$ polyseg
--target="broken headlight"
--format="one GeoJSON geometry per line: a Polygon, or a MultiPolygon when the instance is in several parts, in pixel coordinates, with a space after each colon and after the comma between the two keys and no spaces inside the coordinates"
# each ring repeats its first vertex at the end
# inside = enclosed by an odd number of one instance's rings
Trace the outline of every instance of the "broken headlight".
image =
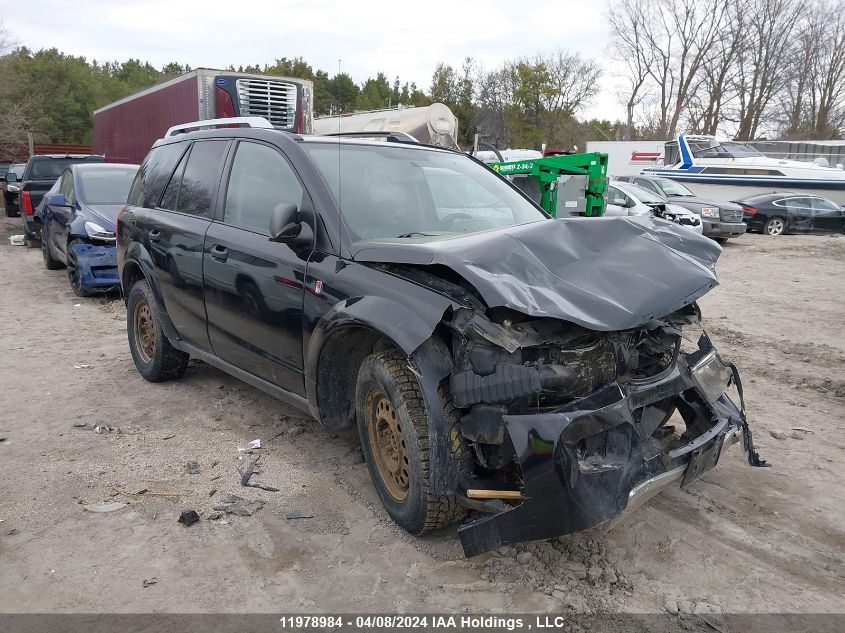
{"type": "Polygon", "coordinates": [[[715,402],[731,386],[733,379],[733,373],[731,369],[723,364],[714,350],[709,353],[691,369],[692,376],[697,386],[709,401],[715,402]]]}
{"type": "Polygon", "coordinates": [[[702,207],[699,214],[703,217],[715,218],[719,218],[719,207],[702,207]]]}

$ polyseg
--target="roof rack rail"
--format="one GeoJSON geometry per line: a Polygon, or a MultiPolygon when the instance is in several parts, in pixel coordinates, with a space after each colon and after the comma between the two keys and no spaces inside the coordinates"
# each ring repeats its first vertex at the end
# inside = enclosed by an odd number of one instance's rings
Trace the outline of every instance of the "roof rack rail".
{"type": "Polygon", "coordinates": [[[416,138],[407,133],[399,131],[352,131],[348,132],[341,132],[325,134],[322,136],[349,137],[367,138],[378,137],[385,137],[388,142],[408,143],[421,144],[416,138]]]}
{"type": "Polygon", "coordinates": [[[214,126],[223,125],[239,125],[252,128],[274,129],[272,125],[265,117],[232,117],[197,121],[173,126],[168,129],[164,136],[165,138],[193,130],[214,126]]]}

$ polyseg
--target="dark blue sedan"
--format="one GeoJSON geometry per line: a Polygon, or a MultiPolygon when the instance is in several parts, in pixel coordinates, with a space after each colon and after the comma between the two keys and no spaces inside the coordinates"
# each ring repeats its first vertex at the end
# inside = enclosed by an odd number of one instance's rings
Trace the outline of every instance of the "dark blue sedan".
{"type": "Polygon", "coordinates": [[[51,190],[45,195],[35,214],[42,226],[42,254],[46,268],[53,270],[66,266],[71,287],[77,296],[85,296],[119,287],[115,255],[115,226],[118,213],[126,203],[129,190],[138,169],[137,165],[99,163],[101,164],[75,164],[66,168],[51,190]]]}

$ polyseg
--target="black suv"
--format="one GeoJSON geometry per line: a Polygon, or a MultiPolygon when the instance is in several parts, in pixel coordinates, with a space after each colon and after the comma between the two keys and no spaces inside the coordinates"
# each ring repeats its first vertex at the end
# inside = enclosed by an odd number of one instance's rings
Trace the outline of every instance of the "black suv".
{"type": "Polygon", "coordinates": [[[750,461],[755,461],[735,368],[721,360],[701,327],[695,300],[714,287],[719,246],[674,224],[650,217],[551,219],[507,180],[466,154],[412,143],[294,135],[269,129],[241,127],[176,134],[157,141],[141,166],[117,225],[117,260],[126,303],[129,346],[138,371],[151,383],[180,377],[192,355],[306,411],[328,428],[357,427],[373,482],[390,517],[416,535],[471,516],[458,532],[467,556],[501,545],[584,530],[611,518],[665,484],[690,484],[715,465],[724,447],[743,436],[750,461]]]}
{"type": "Polygon", "coordinates": [[[40,237],[40,228],[35,219],[34,213],[45,194],[51,189],[66,167],[74,164],[86,162],[105,163],[105,158],[100,155],[88,155],[62,154],[60,155],[40,155],[32,156],[26,164],[19,183],[9,179],[9,173],[6,177],[8,184],[14,182],[18,188],[18,206],[23,218],[25,238],[27,245],[36,245],[40,237]]]}

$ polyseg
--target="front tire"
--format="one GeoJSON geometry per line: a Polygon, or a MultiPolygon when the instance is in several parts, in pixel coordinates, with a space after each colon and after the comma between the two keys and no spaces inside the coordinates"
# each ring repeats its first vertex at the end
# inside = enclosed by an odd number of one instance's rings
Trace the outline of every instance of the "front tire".
{"type": "Polygon", "coordinates": [[[73,249],[74,245],[78,243],[76,239],[67,244],[67,256],[66,254],[68,280],[74,293],[80,297],[88,297],[92,294],[89,288],[84,285],[81,273],[76,255],[73,249]]]}
{"type": "Polygon", "coordinates": [[[779,236],[784,234],[786,230],[786,222],[784,218],[777,216],[771,218],[765,223],[763,231],[765,235],[775,236],[779,236]]]}
{"type": "MultiPolygon", "coordinates": [[[[431,491],[429,416],[417,378],[409,369],[406,358],[398,351],[381,351],[366,357],[359,370],[356,389],[356,417],[363,453],[374,485],[387,512],[398,525],[412,534],[417,535],[446,526],[463,516],[464,511],[454,496],[435,495],[431,491]]],[[[458,425],[458,415],[447,402],[444,406],[445,417],[450,428],[450,451],[459,457],[463,456],[463,444],[458,425]]]]}
{"type": "Polygon", "coordinates": [[[127,304],[127,330],[130,350],[137,369],[144,379],[150,382],[160,382],[177,378],[183,375],[187,367],[189,355],[173,347],[164,334],[157,305],[147,280],[136,282],[130,289],[127,304]]]}

